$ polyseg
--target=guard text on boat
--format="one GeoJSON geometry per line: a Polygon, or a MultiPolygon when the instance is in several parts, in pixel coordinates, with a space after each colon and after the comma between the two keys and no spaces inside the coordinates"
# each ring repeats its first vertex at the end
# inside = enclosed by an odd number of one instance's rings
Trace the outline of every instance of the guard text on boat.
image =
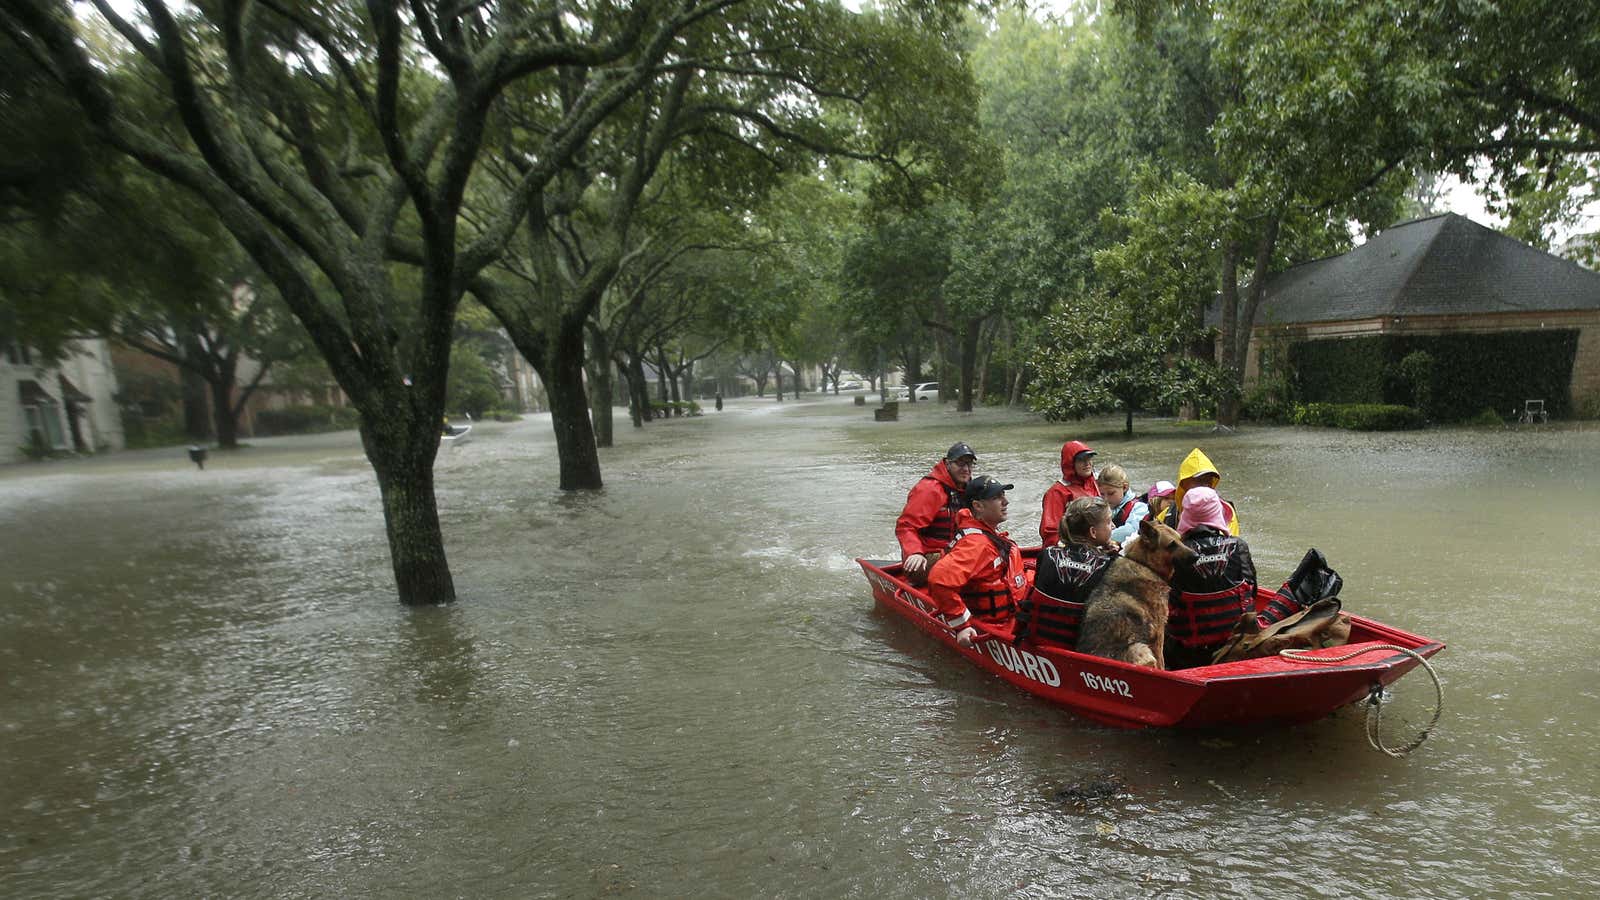
{"type": "Polygon", "coordinates": [[[1023,675],[1041,683],[1054,687],[1060,686],[1061,680],[1059,672],[1051,661],[1012,646],[999,640],[991,640],[983,644],[989,656],[1012,673],[1023,675]]]}

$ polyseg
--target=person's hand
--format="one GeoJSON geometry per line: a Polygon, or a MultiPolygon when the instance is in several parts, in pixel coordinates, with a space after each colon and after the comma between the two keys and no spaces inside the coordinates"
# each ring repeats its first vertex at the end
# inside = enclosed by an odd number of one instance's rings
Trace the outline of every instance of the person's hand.
{"type": "Polygon", "coordinates": [[[1108,548],[1113,555],[1122,554],[1124,545],[1114,540],[1108,541],[1108,548]]]}
{"type": "Polygon", "coordinates": [[[922,554],[913,554],[905,559],[903,565],[903,569],[906,575],[916,575],[920,574],[928,569],[928,562],[926,557],[922,554]]]}
{"type": "Polygon", "coordinates": [[[974,639],[977,634],[976,629],[971,626],[966,626],[956,635],[956,640],[959,646],[966,648],[970,648],[974,646],[974,639]]]}

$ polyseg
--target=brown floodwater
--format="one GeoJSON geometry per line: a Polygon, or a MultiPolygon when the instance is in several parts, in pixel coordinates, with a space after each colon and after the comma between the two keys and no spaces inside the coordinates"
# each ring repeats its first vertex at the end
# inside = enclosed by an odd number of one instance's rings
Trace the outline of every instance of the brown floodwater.
{"type": "MultiPolygon", "coordinates": [[[[1255,427],[1230,436],[1143,419],[1129,441],[1115,419],[1049,425],[1018,413],[919,404],[890,424],[833,397],[802,402],[735,401],[722,413],[619,430],[619,446],[603,452],[604,492],[561,495],[548,419],[477,426],[470,442],[440,452],[436,481],[459,604],[411,611],[395,603],[376,487],[353,433],[263,441],[195,470],[177,449],[0,470],[0,896],[27,898],[230,896],[923,896],[1422,897],[1591,895],[1600,876],[1598,745],[1600,431],[1592,425],[1380,434],[1255,427]],[[1011,528],[1033,536],[1041,498],[1065,437],[1084,437],[1141,484],[1168,477],[1194,445],[1218,463],[1265,582],[1283,578],[1310,545],[1344,576],[1346,608],[1443,641],[1444,717],[1429,741],[1402,761],[1369,748],[1359,708],[1299,727],[1197,733],[1109,730],[1045,705],[972,668],[874,604],[853,558],[893,553],[892,524],[909,485],[956,439],[976,447],[980,471],[1014,482],[1011,528]]],[[[1402,744],[1430,715],[1432,686],[1420,670],[1395,685],[1385,736],[1402,744]]]]}

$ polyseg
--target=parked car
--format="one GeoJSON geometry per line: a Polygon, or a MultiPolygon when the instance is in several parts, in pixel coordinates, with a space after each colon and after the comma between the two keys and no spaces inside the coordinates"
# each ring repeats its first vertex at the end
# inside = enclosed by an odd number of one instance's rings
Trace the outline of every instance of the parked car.
{"type": "Polygon", "coordinates": [[[939,395],[939,382],[924,382],[917,384],[911,391],[901,387],[899,394],[901,399],[908,399],[913,393],[917,400],[937,400],[939,395]]]}
{"type": "Polygon", "coordinates": [[[841,391],[854,391],[863,389],[863,385],[861,381],[851,380],[838,383],[838,389],[841,391]]]}

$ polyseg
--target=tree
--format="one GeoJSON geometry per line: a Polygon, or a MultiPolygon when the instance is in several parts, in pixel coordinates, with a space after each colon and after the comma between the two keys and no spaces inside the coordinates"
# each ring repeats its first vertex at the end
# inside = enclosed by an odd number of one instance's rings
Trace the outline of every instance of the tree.
{"type": "Polygon", "coordinates": [[[1237,63],[1247,86],[1223,137],[1251,153],[1302,164],[1309,158],[1373,177],[1395,166],[1450,172],[1470,182],[1487,181],[1491,204],[1510,218],[1509,232],[1538,246],[1548,246],[1553,226],[1573,224],[1582,202],[1600,183],[1600,11],[1592,5],[1535,0],[1500,3],[1395,4],[1379,0],[1341,0],[1315,8],[1290,0],[1232,0],[1218,5],[1222,52],[1237,63]]]}
{"type": "MultiPolygon", "coordinates": [[[[836,4],[721,3],[713,14],[684,20],[657,49],[639,88],[628,99],[625,112],[598,125],[582,153],[564,158],[553,176],[524,197],[530,214],[524,222],[514,286],[493,283],[480,293],[550,390],[563,489],[598,488],[602,477],[581,376],[587,325],[619,273],[644,244],[632,236],[646,192],[664,166],[687,171],[728,209],[743,209],[770,184],[773,174],[808,169],[820,156],[875,161],[908,174],[913,162],[937,169],[940,161],[921,147],[960,130],[971,105],[970,82],[955,50],[960,4],[919,0],[854,14],[836,4]],[[905,92],[906,83],[921,83],[925,92],[905,92]]],[[[504,135],[496,169],[514,192],[527,162],[522,137],[547,134],[555,117],[578,114],[605,74],[579,63],[567,63],[551,79],[526,81],[495,127],[504,135]]]]}
{"type": "Polygon", "coordinates": [[[1203,397],[1225,396],[1232,387],[1224,372],[1209,359],[1187,352],[1208,333],[1196,296],[1206,296],[1216,282],[1215,248],[1227,224],[1217,195],[1196,181],[1180,176],[1165,184],[1152,173],[1139,200],[1122,216],[1107,214],[1105,229],[1123,231],[1127,238],[1095,254],[1096,286],[1089,294],[1069,296],[1047,317],[1035,363],[1039,374],[1031,395],[1034,408],[1048,418],[1059,419],[1118,408],[1125,412],[1125,433],[1131,435],[1135,410],[1171,406],[1203,397]]]}
{"type": "Polygon", "coordinates": [[[178,13],[160,0],[145,3],[141,21],[128,21],[103,0],[95,6],[129,48],[130,56],[92,59],[65,0],[18,0],[0,19],[9,43],[66,88],[89,124],[107,145],[202,198],[256,262],[308,333],[360,415],[363,445],[378,480],[399,596],[407,604],[448,602],[456,596],[442,542],[432,482],[455,310],[465,292],[494,289],[485,274],[530,212],[530,204],[584,149],[590,135],[652,82],[677,36],[729,5],[711,0],[600,8],[583,20],[514,4],[429,9],[389,2],[321,6],[315,14],[281,3],[187,7],[178,13]],[[464,198],[475,190],[474,174],[490,121],[508,87],[530,79],[557,80],[566,67],[581,67],[594,77],[576,99],[548,120],[549,131],[522,135],[526,167],[516,187],[469,221],[462,216],[464,198]],[[402,292],[392,271],[397,261],[418,271],[418,288],[402,292]],[[140,99],[158,115],[140,114],[140,99]]]}
{"type": "Polygon", "coordinates": [[[1039,377],[1031,399],[1035,410],[1052,420],[1077,419],[1089,413],[1119,408],[1125,413],[1125,435],[1132,437],[1134,410],[1177,405],[1200,396],[1215,396],[1229,387],[1217,367],[1184,351],[1190,337],[1179,331],[1141,329],[1108,303],[1099,303],[1086,313],[1063,310],[1048,316],[1038,360],[1039,377]]]}
{"type": "Polygon", "coordinates": [[[213,299],[197,311],[172,310],[169,298],[147,300],[119,315],[115,328],[116,338],[129,347],[169,363],[203,381],[211,393],[211,418],[218,446],[224,450],[238,448],[238,417],[277,363],[310,353],[303,332],[269,287],[258,288],[245,280],[238,280],[229,291],[221,281],[214,286],[213,299]],[[241,387],[239,381],[242,370],[250,373],[241,387]]]}

